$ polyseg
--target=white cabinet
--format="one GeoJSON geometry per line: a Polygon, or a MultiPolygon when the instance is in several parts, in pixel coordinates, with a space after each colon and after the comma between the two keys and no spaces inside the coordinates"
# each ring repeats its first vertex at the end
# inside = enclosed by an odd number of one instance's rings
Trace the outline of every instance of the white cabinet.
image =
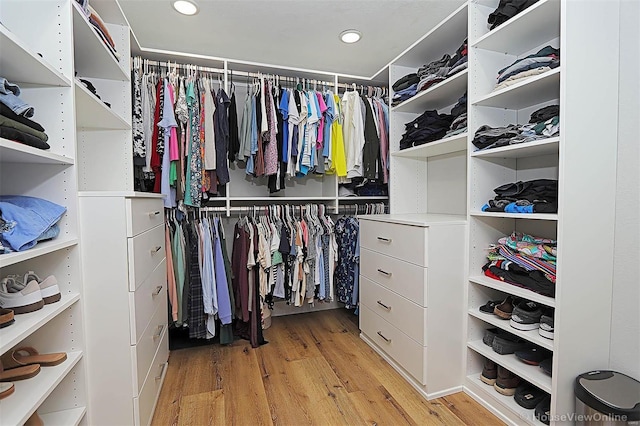
{"type": "Polygon", "coordinates": [[[153,213],[163,210],[163,200],[159,195],[132,193],[127,195],[107,193],[80,193],[80,206],[82,237],[82,251],[87,285],[86,298],[87,362],[89,382],[90,424],[101,425],[125,424],[146,425],[150,422],[162,382],[168,354],[167,309],[167,278],[166,271],[164,214],[157,215],[153,213]]]}
{"type": "Polygon", "coordinates": [[[463,297],[464,279],[463,259],[459,255],[464,253],[466,222],[464,216],[416,215],[380,215],[360,217],[361,246],[360,251],[361,274],[360,279],[360,321],[361,337],[380,354],[421,393],[429,399],[446,395],[460,390],[462,386],[464,364],[461,346],[463,342],[463,313],[460,301],[463,297]]]}

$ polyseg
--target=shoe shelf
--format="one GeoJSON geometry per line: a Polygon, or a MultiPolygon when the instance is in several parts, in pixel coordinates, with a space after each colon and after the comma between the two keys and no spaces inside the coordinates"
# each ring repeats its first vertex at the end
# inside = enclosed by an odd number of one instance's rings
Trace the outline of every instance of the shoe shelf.
{"type": "Polygon", "coordinates": [[[132,127],[127,121],[106,105],[92,93],[77,79],[75,83],[76,115],[76,125],[78,129],[105,130],[127,130],[132,127]]]}
{"type": "Polygon", "coordinates": [[[420,92],[396,106],[391,108],[391,112],[407,112],[420,114],[427,110],[439,110],[447,106],[455,104],[458,99],[462,96],[467,89],[467,79],[468,71],[466,69],[430,87],[426,90],[420,92]]]}
{"type": "MultiPolygon", "coordinates": [[[[127,81],[130,79],[129,72],[124,70],[120,63],[115,59],[109,50],[95,31],[75,2],[73,2],[74,55],[75,61],[75,67],[80,77],[99,78],[111,80],[127,81]]],[[[124,56],[120,59],[128,66],[129,62],[129,58],[124,56]]]]}
{"type": "Polygon", "coordinates": [[[78,244],[78,239],[68,237],[60,236],[52,240],[39,243],[33,248],[25,251],[0,255],[0,268],[2,268],[21,262],[60,250],[73,246],[78,244]]]}
{"type": "Polygon", "coordinates": [[[486,158],[515,158],[515,159],[557,154],[559,153],[559,137],[554,137],[518,144],[491,149],[476,151],[470,154],[471,157],[486,158]]]}
{"type": "Polygon", "coordinates": [[[493,351],[493,349],[482,342],[482,340],[468,342],[467,346],[474,351],[482,355],[500,365],[533,385],[546,392],[551,394],[551,377],[546,374],[537,366],[528,365],[516,358],[514,354],[501,355],[493,351]]]}
{"type": "Polygon", "coordinates": [[[0,163],[17,163],[40,164],[49,164],[70,165],[74,164],[74,159],[48,151],[42,150],[11,140],[0,138],[0,163]]]}
{"type": "Polygon", "coordinates": [[[2,71],[2,76],[11,82],[24,87],[33,86],[53,86],[70,87],[71,81],[47,61],[28,48],[20,41],[18,37],[0,23],[0,46],[2,46],[2,55],[0,55],[0,68],[2,71]]]}
{"type": "Polygon", "coordinates": [[[465,132],[460,134],[438,140],[402,150],[394,152],[390,155],[397,157],[416,158],[426,158],[467,150],[467,133],[465,132]]]}
{"type": "Polygon", "coordinates": [[[353,202],[353,203],[357,203],[360,201],[382,201],[387,200],[390,198],[387,196],[348,196],[344,197],[338,197],[339,202],[343,202],[346,204],[352,204],[348,202],[354,201],[353,202]]]}
{"type": "Polygon", "coordinates": [[[72,409],[65,410],[43,414],[39,414],[40,417],[45,425],[50,426],[76,426],[79,424],[86,412],[86,407],[80,407],[72,409]]]}
{"type": "Polygon", "coordinates": [[[560,79],[560,66],[541,74],[527,78],[522,81],[502,89],[494,91],[473,101],[473,106],[482,106],[495,107],[515,110],[534,105],[559,97],[560,79]]]}
{"type": "Polygon", "coordinates": [[[494,326],[524,339],[534,344],[544,348],[550,351],[553,351],[553,340],[547,339],[543,337],[539,334],[538,329],[531,331],[524,331],[516,329],[510,326],[510,321],[499,318],[496,315],[480,313],[477,308],[470,308],[468,312],[470,316],[472,316],[494,326]]]}
{"type": "Polygon", "coordinates": [[[471,47],[494,51],[518,56],[541,45],[549,40],[560,37],[560,23],[558,18],[560,14],[560,0],[540,0],[511,19],[480,37],[475,41],[471,47]]]}
{"type": "Polygon", "coordinates": [[[533,409],[526,409],[517,404],[512,396],[503,395],[499,393],[491,386],[484,384],[480,379],[480,374],[473,374],[466,377],[465,384],[465,389],[477,397],[480,401],[484,402],[484,405],[494,413],[501,413],[506,410],[515,416],[518,420],[517,425],[525,423],[532,426],[541,426],[544,424],[535,418],[535,414],[533,409]],[[496,409],[496,405],[505,409],[496,409]]]}
{"type": "Polygon", "coordinates": [[[557,221],[558,219],[558,214],[550,213],[517,213],[495,212],[475,211],[471,211],[470,214],[471,216],[484,217],[495,217],[500,218],[521,219],[542,220],[557,221]]]}
{"type": "Polygon", "coordinates": [[[24,423],[51,393],[55,388],[65,377],[78,362],[82,357],[82,351],[76,352],[68,352],[66,361],[56,366],[50,367],[42,367],[39,373],[32,378],[14,382],[15,392],[6,399],[3,403],[3,407],[0,413],[0,424],[5,425],[20,425],[24,423]]]}
{"type": "Polygon", "coordinates": [[[520,287],[497,280],[481,275],[479,276],[473,276],[469,277],[469,281],[474,283],[480,285],[509,294],[539,303],[549,307],[555,307],[555,299],[550,297],[539,294],[525,288],[520,287]]]}
{"type": "Polygon", "coordinates": [[[62,294],[61,300],[55,303],[45,305],[42,309],[30,313],[15,315],[15,323],[0,330],[0,354],[3,354],[15,346],[41,327],[75,303],[80,299],[80,293],[62,294]]]}

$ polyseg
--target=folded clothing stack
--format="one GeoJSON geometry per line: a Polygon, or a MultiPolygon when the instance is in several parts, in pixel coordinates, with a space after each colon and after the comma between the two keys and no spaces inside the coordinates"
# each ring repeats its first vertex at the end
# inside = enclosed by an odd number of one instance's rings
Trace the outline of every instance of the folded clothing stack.
{"type": "Polygon", "coordinates": [[[493,212],[522,213],[553,213],[557,212],[558,181],[549,179],[538,179],[524,182],[522,181],[502,185],[494,189],[496,196],[482,207],[482,211],[493,212]]]}
{"type": "Polygon", "coordinates": [[[65,207],[40,198],[16,195],[0,196],[0,254],[27,250],[35,246],[37,242],[52,239],[59,235],[59,228],[56,224],[66,211],[65,207]]]}
{"type": "Polygon", "coordinates": [[[537,2],[539,0],[500,0],[498,7],[488,16],[488,22],[491,30],[499,26],[514,16],[537,2]]]}
{"type": "Polygon", "coordinates": [[[556,49],[551,46],[546,46],[535,53],[515,61],[510,65],[502,69],[498,72],[497,83],[494,90],[498,90],[517,83],[532,76],[541,74],[558,67],[560,64],[560,50],[556,49]]]}
{"type": "Polygon", "coordinates": [[[521,233],[515,233],[499,239],[497,244],[492,246],[487,256],[488,262],[482,267],[485,276],[528,289],[540,294],[551,297],[555,296],[557,244],[555,240],[537,237],[521,233]]]}
{"type": "Polygon", "coordinates": [[[467,131],[467,92],[463,96],[459,98],[456,104],[452,107],[451,114],[452,122],[450,127],[448,131],[446,132],[445,137],[453,136],[467,131]]]}
{"type": "Polygon", "coordinates": [[[104,22],[98,14],[89,4],[89,0],[76,0],[85,16],[96,33],[100,38],[114,58],[118,61],[120,61],[120,56],[116,49],[115,44],[104,22]]]}
{"type": "Polygon", "coordinates": [[[467,68],[467,40],[465,39],[453,56],[445,54],[439,59],[431,62],[420,67],[416,73],[412,73],[404,76],[393,84],[394,95],[392,99],[392,106],[395,106],[414,96],[419,92],[425,90],[467,68]]]}
{"type": "Polygon", "coordinates": [[[403,135],[400,141],[400,150],[434,141],[443,138],[451,126],[452,118],[450,114],[440,114],[435,110],[428,110],[409,123],[404,124],[406,131],[403,135]]]}
{"type": "Polygon", "coordinates": [[[45,132],[44,128],[38,123],[30,119],[34,115],[35,109],[19,97],[21,92],[19,86],[8,81],[4,78],[0,76],[0,137],[18,142],[40,149],[49,149],[48,136],[45,132]]]}
{"type": "Polygon", "coordinates": [[[559,135],[560,125],[558,105],[551,105],[532,112],[529,123],[524,125],[516,125],[510,124],[503,127],[491,127],[487,125],[481,126],[476,132],[472,141],[473,145],[482,150],[496,148],[504,146],[530,142],[559,135]]]}

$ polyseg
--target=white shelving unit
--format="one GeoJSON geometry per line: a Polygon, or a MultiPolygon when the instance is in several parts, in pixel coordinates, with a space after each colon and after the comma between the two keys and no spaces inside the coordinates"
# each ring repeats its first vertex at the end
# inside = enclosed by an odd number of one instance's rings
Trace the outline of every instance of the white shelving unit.
{"type": "Polygon", "coordinates": [[[76,80],[75,85],[77,112],[77,126],[79,129],[106,130],[125,130],[130,129],[131,124],[121,117],[86,88],[80,81],[76,80]]]}
{"type": "Polygon", "coordinates": [[[34,120],[43,126],[48,137],[49,150],[40,150],[6,139],[0,139],[0,194],[39,197],[66,207],[66,212],[58,223],[60,234],[52,240],[39,243],[30,250],[0,255],[0,278],[33,270],[42,278],[52,274],[57,278],[62,297],[60,301],[47,305],[32,313],[16,315],[14,324],[0,330],[0,354],[5,354],[15,347],[32,346],[41,353],[67,352],[67,360],[58,366],[44,368],[33,378],[14,382],[15,392],[1,402],[0,425],[22,425],[36,410],[44,419],[59,419],[59,423],[80,424],[84,419],[87,403],[85,364],[82,263],[79,248],[75,112],[72,23],[73,0],[50,0],[28,8],[20,1],[3,1],[0,10],[0,47],[0,69],[3,77],[20,86],[22,99],[35,108],[34,120]]]}
{"type": "Polygon", "coordinates": [[[526,410],[516,404],[512,397],[502,396],[478,379],[485,358],[489,358],[551,395],[551,416],[575,412],[572,382],[579,373],[608,366],[614,213],[607,203],[614,203],[616,156],[615,145],[617,126],[618,93],[603,88],[596,93],[588,82],[597,75],[612,75],[608,87],[617,87],[619,3],[615,2],[597,5],[561,0],[541,0],[495,29],[488,31],[487,17],[498,5],[498,0],[479,0],[469,3],[469,111],[468,202],[469,238],[466,327],[467,331],[467,358],[465,391],[509,424],[539,425],[532,410],[526,410]],[[514,231],[558,240],[557,271],[554,298],[481,275],[488,246],[514,231]],[[481,206],[493,197],[493,188],[508,183],[533,179],[557,179],[559,183],[558,213],[511,214],[480,211],[481,206]],[[497,126],[527,123],[533,111],[552,104],[560,105],[560,136],[526,143],[479,151],[471,144],[475,130],[482,125],[497,126]],[[555,340],[543,339],[536,331],[518,331],[497,317],[480,313],[477,308],[490,300],[498,300],[508,295],[516,296],[555,310],[555,340]],[[499,355],[481,342],[484,329],[497,327],[553,353],[552,377],[510,355],[499,355]],[[494,92],[498,70],[548,45],[560,49],[561,66],[494,92]],[[606,204],[602,210],[585,211],[580,209],[581,199],[586,194],[606,204]],[[591,49],[607,49],[607,59],[593,67],[587,67],[591,49]],[[584,124],[597,121],[613,124],[599,127],[595,132],[586,131],[584,124]],[[599,242],[598,253],[586,253],[587,239],[599,242]],[[598,99],[598,111],[606,110],[605,117],[599,117],[592,111],[594,99],[598,99]],[[581,234],[586,228],[594,232],[588,236],[581,234]],[[597,178],[586,170],[598,170],[597,178]],[[589,339],[583,338],[588,329],[589,339]]]}
{"type": "Polygon", "coordinates": [[[408,99],[396,106],[391,108],[391,112],[408,112],[420,114],[429,109],[438,109],[455,104],[456,100],[466,91],[468,70],[466,69],[436,84],[408,99]]]}
{"type": "Polygon", "coordinates": [[[393,152],[391,155],[396,157],[415,158],[427,158],[462,151],[466,151],[467,147],[467,132],[466,132],[421,145],[393,152]]]}

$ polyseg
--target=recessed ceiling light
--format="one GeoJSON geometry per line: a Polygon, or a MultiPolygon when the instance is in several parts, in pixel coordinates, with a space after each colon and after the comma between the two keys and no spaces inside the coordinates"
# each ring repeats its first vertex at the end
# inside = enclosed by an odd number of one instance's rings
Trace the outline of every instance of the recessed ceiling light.
{"type": "Polygon", "coordinates": [[[343,31],[340,35],[340,38],[342,42],[350,44],[359,41],[361,38],[361,34],[359,31],[350,29],[352,30],[347,30],[343,31]]]}
{"type": "Polygon", "coordinates": [[[185,15],[195,15],[198,11],[198,6],[196,2],[192,0],[177,0],[172,2],[174,9],[178,12],[185,15]]]}

